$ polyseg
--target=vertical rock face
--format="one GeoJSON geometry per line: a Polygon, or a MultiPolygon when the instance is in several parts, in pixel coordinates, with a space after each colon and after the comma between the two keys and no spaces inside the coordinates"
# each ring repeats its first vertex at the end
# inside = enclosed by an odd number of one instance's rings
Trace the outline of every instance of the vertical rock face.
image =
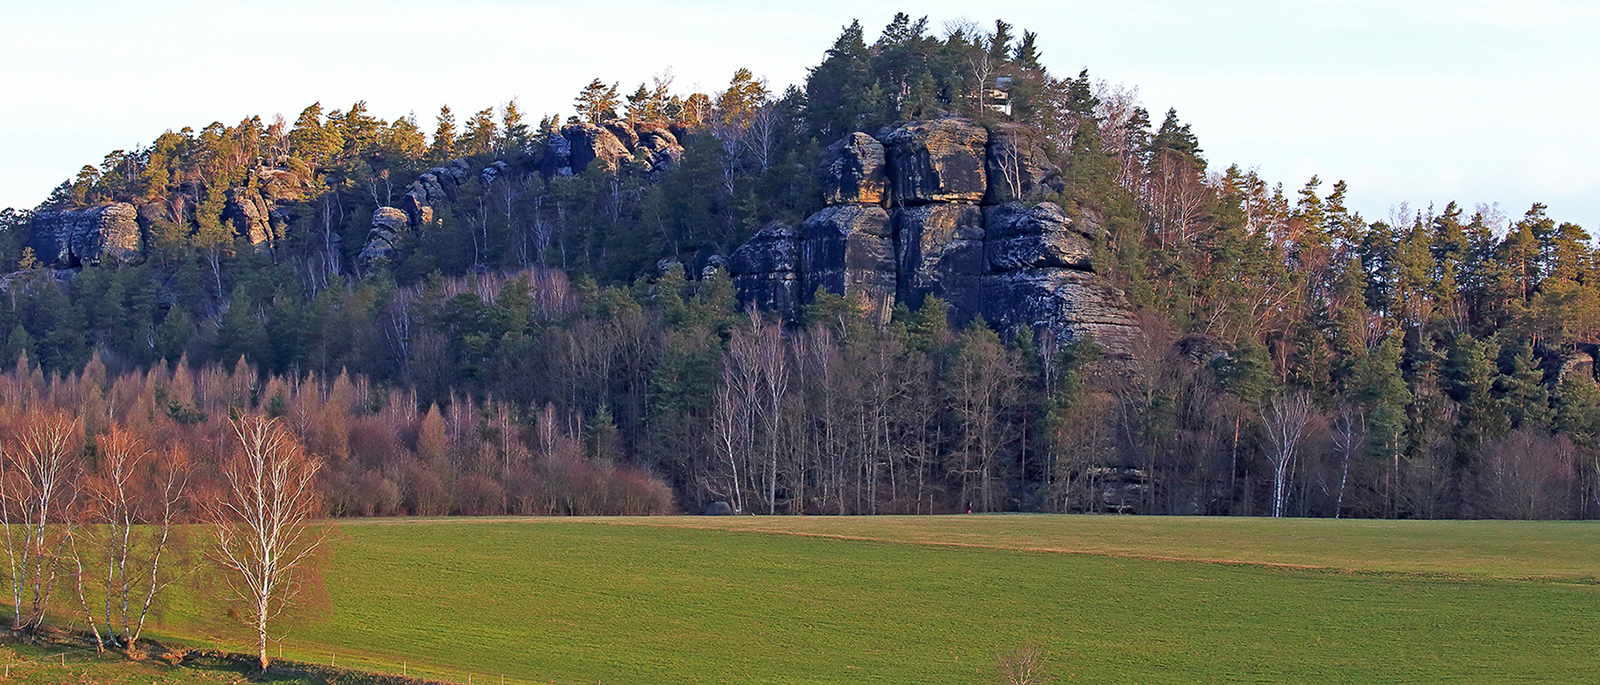
{"type": "Polygon", "coordinates": [[[938,203],[897,210],[895,216],[898,279],[897,298],[913,309],[919,309],[928,295],[935,295],[949,302],[959,310],[971,308],[978,277],[986,271],[984,213],[975,205],[938,203]]]}
{"type": "Polygon", "coordinates": [[[230,222],[236,234],[247,238],[252,246],[262,246],[270,244],[273,236],[267,205],[261,196],[254,188],[247,187],[231,188],[225,194],[226,200],[223,213],[224,220],[230,222]]]}
{"type": "Polygon", "coordinates": [[[396,248],[403,234],[407,229],[410,221],[406,212],[394,207],[379,207],[373,214],[368,240],[361,253],[357,257],[358,262],[369,267],[392,264],[396,253],[396,248]]]}
{"type": "Polygon", "coordinates": [[[1037,331],[1049,331],[1065,341],[1090,336],[1112,357],[1127,357],[1136,347],[1138,324],[1124,294],[1093,273],[1063,268],[1029,268],[984,276],[980,282],[982,297],[978,312],[993,325],[1003,330],[1026,328],[1037,331]]]}
{"type": "Polygon", "coordinates": [[[40,212],[34,216],[27,244],[42,263],[60,268],[71,268],[102,263],[107,258],[131,262],[139,257],[142,244],[137,218],[138,210],[130,203],[112,203],[79,210],[40,212]]]}
{"type": "Polygon", "coordinates": [[[791,317],[799,311],[801,298],[798,269],[800,249],[797,232],[790,226],[775,225],[762,230],[734,252],[727,264],[743,305],[753,304],[767,310],[779,312],[791,317]]]}
{"type": "Polygon", "coordinates": [[[888,214],[882,208],[872,205],[844,205],[824,209],[807,219],[800,228],[800,264],[802,295],[808,297],[819,287],[848,297],[859,295],[865,298],[872,314],[885,321],[893,307],[897,285],[897,271],[888,214]]]}
{"type": "Polygon", "coordinates": [[[1134,313],[1123,294],[1093,270],[1094,243],[1105,233],[1098,221],[1076,220],[1052,202],[1030,203],[1026,199],[1061,189],[1060,170],[1050,162],[1036,134],[1019,126],[1001,125],[991,134],[973,121],[950,119],[908,124],[883,136],[883,144],[860,132],[830,146],[819,169],[826,208],[806,219],[796,231],[778,228],[764,230],[734,254],[732,268],[742,301],[779,311],[791,319],[818,288],[865,301],[870,315],[886,321],[896,301],[918,309],[930,294],[946,300],[957,323],[981,316],[1001,330],[1013,332],[1024,328],[1065,341],[1091,336],[1114,358],[1131,356],[1140,334],[1134,313]]]}
{"type": "Polygon", "coordinates": [[[609,130],[586,123],[567,127],[562,130],[562,136],[566,138],[571,146],[571,168],[573,173],[582,173],[593,163],[606,172],[615,173],[631,156],[629,149],[609,130]]]}
{"type": "Polygon", "coordinates": [[[986,164],[987,131],[975,122],[961,119],[942,119],[928,122],[913,122],[890,133],[884,140],[888,153],[888,168],[893,191],[890,201],[895,205],[914,205],[932,202],[981,201],[987,189],[986,164]]]}
{"type": "Polygon", "coordinates": [[[825,153],[819,172],[822,181],[824,202],[829,205],[853,203],[881,204],[885,197],[887,179],[884,147],[881,143],[864,133],[855,133],[829,146],[825,153]]]}

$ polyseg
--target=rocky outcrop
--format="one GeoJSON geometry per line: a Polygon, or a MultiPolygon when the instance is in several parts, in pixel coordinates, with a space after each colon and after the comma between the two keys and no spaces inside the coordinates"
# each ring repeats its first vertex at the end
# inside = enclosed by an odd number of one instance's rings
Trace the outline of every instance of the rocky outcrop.
{"type": "Polygon", "coordinates": [[[1078,229],[1061,208],[1053,203],[1046,202],[1029,207],[1018,202],[986,208],[984,213],[987,239],[984,250],[990,269],[997,272],[1040,267],[1058,267],[1092,271],[1093,241],[1100,236],[1078,229]]]}
{"type": "Polygon", "coordinates": [[[774,225],[762,230],[734,252],[728,262],[729,272],[744,303],[752,304],[765,310],[779,312],[793,317],[802,305],[799,275],[800,248],[798,235],[793,227],[774,225]]]}
{"type": "Polygon", "coordinates": [[[238,187],[227,190],[222,218],[231,225],[236,235],[245,236],[252,246],[265,246],[271,243],[273,234],[268,206],[265,201],[255,189],[250,187],[238,187]]]}
{"type": "Polygon", "coordinates": [[[872,315],[886,322],[896,299],[897,272],[888,212],[876,205],[843,205],[827,208],[808,218],[800,227],[800,270],[803,275],[804,297],[810,297],[818,287],[850,297],[862,297],[872,315]]]}
{"type": "Polygon", "coordinates": [[[913,309],[919,309],[928,295],[935,295],[951,303],[959,310],[971,310],[977,303],[967,301],[976,295],[976,280],[986,271],[984,214],[979,207],[967,204],[937,203],[898,210],[895,215],[898,270],[897,294],[899,299],[913,309]]]}
{"type": "Polygon", "coordinates": [[[633,149],[637,156],[643,157],[652,172],[661,172],[673,167],[682,159],[683,149],[679,136],[666,126],[652,123],[641,123],[634,126],[638,136],[637,144],[633,149]],[[643,155],[639,154],[642,149],[643,155]]]}
{"type": "Polygon", "coordinates": [[[1018,124],[1004,123],[996,125],[990,134],[985,160],[987,190],[983,200],[984,204],[996,204],[1021,201],[1046,193],[1061,191],[1065,186],[1060,168],[1050,160],[1043,146],[1042,137],[1036,130],[1018,124]]]}
{"type": "Polygon", "coordinates": [[[1138,323],[1124,294],[1093,273],[1064,268],[1028,268],[1008,272],[989,274],[980,279],[981,298],[977,312],[998,329],[1013,331],[1023,328],[1039,331],[1050,331],[1067,341],[1090,336],[1113,357],[1128,356],[1137,347],[1138,323]]]}
{"type": "Polygon", "coordinates": [[[856,203],[880,204],[885,200],[887,180],[885,150],[883,144],[864,133],[855,133],[830,146],[825,152],[819,172],[822,183],[823,201],[829,205],[856,203]]]}
{"type": "Polygon", "coordinates": [[[791,320],[819,288],[865,304],[869,315],[885,322],[896,302],[918,309],[930,295],[946,300],[957,323],[980,316],[998,328],[1012,333],[1024,328],[1065,341],[1092,336],[1114,359],[1131,357],[1139,337],[1138,322],[1125,296],[1095,271],[1094,247],[1105,231],[1093,215],[1071,216],[1055,203],[1024,200],[1060,188],[1060,174],[1031,130],[1001,125],[992,136],[974,121],[948,119],[911,123],[882,135],[881,142],[861,132],[830,145],[819,171],[826,208],[806,219],[796,230],[769,227],[735,252],[732,268],[742,302],[780,311],[791,320]]]}
{"type": "Polygon", "coordinates": [[[631,166],[641,173],[659,173],[677,164],[683,153],[680,136],[667,126],[653,123],[634,123],[624,120],[612,120],[599,127],[589,123],[568,124],[559,133],[548,137],[540,167],[541,174],[547,178],[583,173],[592,164],[608,173],[618,173],[631,166]]]}
{"type": "Polygon", "coordinates": [[[432,222],[435,207],[448,202],[448,197],[439,181],[438,176],[430,171],[419,176],[407,189],[401,200],[399,208],[406,214],[410,225],[419,226],[432,222]]]}
{"type": "Polygon", "coordinates": [[[599,169],[609,173],[616,173],[632,155],[628,147],[609,130],[590,124],[584,123],[568,126],[562,129],[562,135],[571,145],[570,167],[573,173],[583,173],[593,162],[599,169]]]}
{"type": "Polygon", "coordinates": [[[397,253],[396,248],[409,225],[410,221],[406,212],[398,208],[390,207],[379,207],[373,214],[367,243],[357,258],[360,263],[368,268],[393,264],[397,253]]]}
{"type": "Polygon", "coordinates": [[[141,256],[142,240],[137,218],[139,213],[133,205],[119,202],[76,210],[38,212],[33,218],[27,246],[33,249],[36,258],[45,265],[66,268],[100,264],[109,259],[121,261],[137,261],[141,256]]]}
{"type": "Polygon", "coordinates": [[[934,202],[980,202],[987,190],[986,165],[987,130],[975,122],[962,119],[942,119],[928,122],[913,122],[893,131],[883,139],[888,153],[888,166],[893,196],[890,201],[897,205],[913,205],[934,202]]]}

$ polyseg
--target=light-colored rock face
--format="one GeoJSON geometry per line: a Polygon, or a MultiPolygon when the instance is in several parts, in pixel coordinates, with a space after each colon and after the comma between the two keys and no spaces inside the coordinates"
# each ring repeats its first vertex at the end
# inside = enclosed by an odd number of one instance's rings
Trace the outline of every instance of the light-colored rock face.
{"type": "Polygon", "coordinates": [[[373,214],[368,240],[362,251],[357,257],[358,262],[370,268],[392,264],[397,255],[396,248],[411,221],[406,211],[393,207],[379,207],[373,214]]]}
{"type": "Polygon", "coordinates": [[[136,261],[140,258],[142,245],[141,235],[137,221],[138,211],[133,205],[126,203],[112,203],[79,210],[41,212],[34,216],[28,243],[42,263],[60,268],[72,268],[84,265],[98,265],[109,259],[124,261],[136,261]]]}
{"type": "Polygon", "coordinates": [[[562,131],[562,137],[566,138],[571,147],[570,166],[572,173],[581,173],[588,169],[591,163],[597,164],[599,169],[609,173],[614,173],[620,169],[623,163],[632,158],[631,151],[607,129],[584,123],[566,127],[562,131]]]}
{"type": "Polygon", "coordinates": [[[1058,192],[1065,187],[1059,167],[1049,160],[1038,133],[1022,125],[1006,123],[997,125],[989,138],[985,165],[988,185],[983,203],[992,204],[1020,201],[1046,193],[1058,192]]]}
{"type": "Polygon", "coordinates": [[[890,203],[897,206],[922,204],[932,202],[978,202],[983,198],[987,189],[986,163],[987,131],[975,122],[962,119],[943,119],[927,122],[912,122],[890,133],[884,140],[888,155],[888,171],[892,189],[890,203]]]}
{"type": "Polygon", "coordinates": [[[230,222],[236,234],[247,238],[252,246],[269,246],[273,237],[270,220],[270,213],[265,201],[254,188],[240,187],[227,190],[223,215],[224,219],[230,222]]]}
{"type": "Polygon", "coordinates": [[[865,133],[856,133],[831,145],[825,153],[819,172],[822,182],[824,203],[830,205],[855,203],[880,204],[884,201],[887,187],[886,156],[883,145],[865,133]]]}

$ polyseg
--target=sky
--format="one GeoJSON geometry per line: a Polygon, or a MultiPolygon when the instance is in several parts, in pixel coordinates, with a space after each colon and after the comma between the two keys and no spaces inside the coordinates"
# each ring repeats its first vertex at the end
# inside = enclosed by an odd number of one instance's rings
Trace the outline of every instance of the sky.
{"type": "Polygon", "coordinates": [[[404,0],[227,2],[57,0],[0,2],[0,206],[33,207],[85,164],[98,164],[107,152],[147,144],[164,131],[280,114],[291,121],[313,101],[333,110],[365,99],[372,114],[390,120],[413,113],[428,132],[440,105],[449,105],[459,119],[515,98],[528,115],[571,114],[573,96],[593,78],[619,83],[626,93],[670,67],[678,92],[719,91],[740,66],[767,78],[774,90],[800,83],[851,19],[860,19],[870,39],[899,11],[928,18],[936,34],[946,22],[966,19],[989,27],[997,18],[1038,33],[1042,62],[1059,77],[1087,68],[1094,79],[1134,88],[1156,121],[1170,107],[1193,129],[1212,168],[1249,167],[1292,193],[1312,177],[1349,182],[1350,205],[1370,220],[1389,219],[1401,207],[1496,204],[1513,219],[1541,201],[1552,217],[1600,232],[1600,37],[1600,3],[1568,1],[1386,0],[1200,3],[1182,0],[921,2],[881,3],[873,0],[785,2],[608,0],[604,3],[404,0]]]}

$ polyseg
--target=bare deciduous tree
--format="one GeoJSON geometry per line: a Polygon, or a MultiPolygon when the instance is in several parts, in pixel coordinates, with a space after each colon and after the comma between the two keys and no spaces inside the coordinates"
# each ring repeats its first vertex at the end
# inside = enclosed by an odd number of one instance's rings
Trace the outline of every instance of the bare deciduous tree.
{"type": "Polygon", "coordinates": [[[997,662],[1002,684],[1007,685],[1038,685],[1049,681],[1046,674],[1047,660],[1041,648],[1033,642],[1025,642],[997,653],[997,662]]]}
{"type": "Polygon", "coordinates": [[[274,420],[256,415],[232,420],[232,426],[242,448],[223,468],[223,493],[212,506],[217,539],[216,558],[231,575],[239,600],[248,606],[247,622],[256,632],[259,663],[264,671],[267,665],[268,626],[296,596],[302,566],[321,542],[321,538],[308,530],[308,520],[318,513],[320,505],[314,479],[321,462],[305,452],[291,434],[274,420]]]}
{"type": "Polygon", "coordinates": [[[1273,499],[1272,516],[1283,517],[1288,491],[1288,479],[1295,469],[1299,449],[1306,427],[1310,420],[1310,396],[1302,391],[1289,391],[1274,395],[1262,409],[1263,430],[1267,435],[1270,448],[1267,455],[1273,469],[1273,499]]]}
{"type": "Polygon", "coordinates": [[[38,629],[45,616],[69,541],[70,522],[63,523],[75,499],[73,484],[79,465],[75,457],[79,452],[79,421],[62,411],[33,411],[22,417],[26,428],[15,438],[16,446],[0,453],[0,527],[4,527],[13,602],[13,631],[38,629]]]}
{"type": "Polygon", "coordinates": [[[79,530],[74,539],[82,538],[98,549],[105,564],[103,580],[103,623],[99,623],[89,607],[83,585],[83,555],[76,556],[78,594],[88,625],[101,644],[112,643],[133,650],[159,593],[180,576],[163,567],[163,559],[175,540],[175,528],[189,480],[187,459],[181,449],[171,448],[157,454],[136,434],[116,426],[99,440],[100,470],[84,478],[85,521],[94,524],[79,530]]]}

